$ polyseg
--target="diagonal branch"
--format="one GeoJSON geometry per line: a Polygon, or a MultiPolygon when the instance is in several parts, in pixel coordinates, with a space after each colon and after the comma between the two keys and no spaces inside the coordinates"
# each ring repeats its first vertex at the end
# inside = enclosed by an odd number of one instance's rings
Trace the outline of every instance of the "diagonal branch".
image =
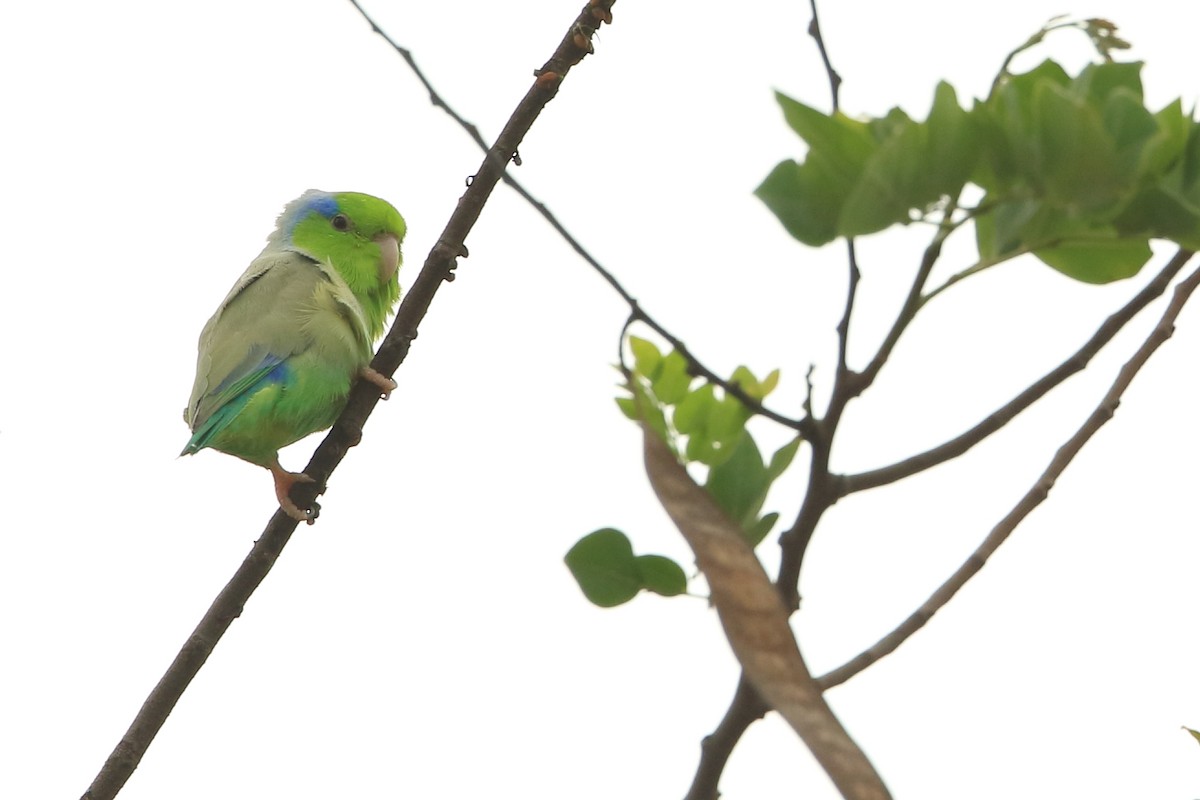
{"type": "Polygon", "coordinates": [[[1192,251],[1181,249],[1145,287],[1105,320],[1082,347],[1045,375],[970,429],[945,443],[891,465],[855,475],[846,476],[840,479],[839,496],[885,485],[905,478],[962,455],[1002,427],[1072,375],[1083,370],[1095,355],[1114,338],[1116,334],[1146,306],[1165,291],[1171,281],[1193,255],[1192,251]]]}
{"type": "Polygon", "coordinates": [[[697,557],[696,563],[709,585],[711,597],[731,648],[744,670],[744,679],[793,728],[846,800],[890,800],[891,796],[876,770],[833,713],[807,667],[788,622],[789,611],[738,526],[721,510],[707,490],[696,484],[661,437],[644,424],[643,431],[645,468],[658,499],[697,557]]]}
{"type": "MultiPolygon", "coordinates": [[[[452,279],[457,257],[466,255],[465,240],[522,139],[549,100],[553,98],[567,72],[591,51],[591,38],[602,21],[611,21],[611,0],[590,0],[574,22],[516,109],[465,192],[399,310],[371,366],[389,377],[404,359],[433,298],[443,281],[452,279]]],[[[109,800],[117,794],[139,764],[147,748],[182,694],[275,562],[297,525],[280,510],[273,516],[260,539],[193,632],[83,796],[84,800],[109,800]]],[[[359,441],[363,425],[378,401],[378,390],[357,384],[336,424],[317,449],[304,471],[317,481],[316,485],[298,484],[293,500],[309,502],[351,447],[359,441]]]]}
{"type": "Polygon", "coordinates": [[[942,222],[934,236],[924,251],[914,279],[900,311],[876,353],[859,375],[859,384],[856,394],[860,394],[872,384],[888,360],[902,336],[914,319],[922,304],[922,293],[930,275],[939,258],[946,239],[958,228],[958,224],[951,222],[951,217],[957,207],[955,202],[950,202],[943,213],[942,222]]]}
{"type": "Polygon", "coordinates": [[[816,680],[823,690],[839,685],[893,651],[929,621],[984,565],[988,559],[1031,512],[1046,499],[1058,479],[1083,447],[1114,414],[1128,386],[1158,348],[1170,338],[1177,318],[1190,297],[1200,284],[1200,268],[1177,285],[1171,300],[1158,323],[1140,347],[1122,367],[1110,388],[1082,425],[1060,448],[1036,482],[957,570],[912,614],[900,625],[870,648],[839,667],[816,680]]]}
{"type": "MultiPolygon", "coordinates": [[[[767,408],[759,401],[745,393],[738,385],[723,378],[701,362],[680,339],[652,317],[610,271],[601,264],[566,227],[548,207],[533,195],[510,173],[505,172],[501,179],[530,205],[564,240],[622,299],[630,308],[631,318],[641,321],[661,336],[687,360],[689,373],[720,387],[730,395],[736,398],[750,411],[805,435],[813,430],[807,417],[793,418],[767,408]]],[[[416,63],[411,51],[397,43],[367,13],[356,0],[349,0],[376,34],[383,38],[402,58],[429,93],[431,103],[446,112],[470,137],[481,149],[488,151],[488,146],[476,126],[457,113],[438,93],[416,63]]]]}
{"type": "Polygon", "coordinates": [[[684,800],[716,800],[719,794],[716,787],[733,750],[749,726],[767,713],[771,709],[761,698],[743,673],[726,713],[714,731],[701,741],[701,757],[692,783],[684,800]]]}

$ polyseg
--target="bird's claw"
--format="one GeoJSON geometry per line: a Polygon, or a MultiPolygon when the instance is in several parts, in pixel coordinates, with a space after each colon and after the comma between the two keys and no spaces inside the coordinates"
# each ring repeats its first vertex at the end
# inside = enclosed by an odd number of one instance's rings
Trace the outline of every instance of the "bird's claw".
{"type": "Polygon", "coordinates": [[[274,478],[276,495],[280,507],[283,512],[296,521],[312,524],[319,515],[319,504],[313,502],[311,509],[301,509],[291,500],[290,495],[291,488],[297,483],[315,483],[314,479],[304,473],[294,473],[284,470],[276,460],[273,464],[268,466],[274,478]]]}
{"type": "Polygon", "coordinates": [[[365,366],[360,372],[360,376],[380,389],[381,395],[381,399],[386,400],[390,399],[391,392],[397,388],[398,384],[393,380],[384,375],[370,366],[365,366]]]}

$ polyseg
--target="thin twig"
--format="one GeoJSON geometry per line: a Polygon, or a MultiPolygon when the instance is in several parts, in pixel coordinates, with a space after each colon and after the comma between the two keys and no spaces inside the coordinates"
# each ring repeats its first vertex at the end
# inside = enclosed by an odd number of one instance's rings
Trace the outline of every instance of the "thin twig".
{"type": "Polygon", "coordinates": [[[636,300],[631,306],[631,316],[645,324],[657,333],[687,360],[689,374],[703,378],[710,383],[720,386],[725,392],[739,400],[749,411],[795,431],[806,438],[812,435],[814,429],[812,417],[792,418],[765,407],[761,402],[750,396],[735,382],[723,379],[699,361],[691,352],[685,343],[643,312],[636,300]]]}
{"type": "Polygon", "coordinates": [[[815,43],[822,60],[830,86],[832,106],[834,111],[838,111],[840,103],[840,89],[842,82],[841,76],[834,68],[829,57],[819,22],[819,16],[815,0],[810,0],[810,6],[812,13],[812,18],[809,25],[808,33],[815,43]]]}
{"type": "Polygon", "coordinates": [[[851,379],[851,372],[847,363],[847,355],[849,344],[850,325],[857,294],[857,290],[861,277],[861,272],[858,264],[855,243],[852,238],[847,240],[848,279],[846,297],[843,314],[836,327],[837,341],[836,381],[843,383],[851,379]]]}
{"type": "Polygon", "coordinates": [[[1001,260],[981,260],[972,265],[957,272],[946,279],[943,283],[921,296],[918,305],[922,307],[953,286],[967,278],[982,272],[1008,260],[1030,252],[1029,248],[1023,247],[1004,255],[1001,260]]]}
{"type": "Polygon", "coordinates": [[[734,748],[751,724],[761,718],[770,710],[743,674],[739,680],[737,688],[725,715],[714,731],[701,741],[701,758],[691,786],[684,800],[718,800],[719,794],[717,789],[721,775],[734,748]]]}
{"type": "Polygon", "coordinates": [[[905,301],[878,351],[862,372],[839,368],[835,377],[828,408],[824,417],[814,422],[813,429],[807,436],[811,449],[809,479],[803,503],[794,524],[780,536],[781,558],[777,584],[789,608],[799,608],[798,580],[804,558],[817,526],[825,511],[843,495],[842,477],[829,473],[829,461],[833,439],[847,404],[862,393],[872,384],[919,308],[921,292],[940,254],[945,240],[958,226],[946,223],[956,206],[952,201],[944,211],[943,223],[925,250],[905,301]]]}
{"type": "Polygon", "coordinates": [[[1192,251],[1182,249],[1175,254],[1155,277],[1123,306],[1107,318],[1081,347],[1057,366],[970,429],[938,446],[890,465],[866,472],[840,478],[839,496],[885,485],[905,478],[962,455],[1002,427],[1072,375],[1083,370],[1097,353],[1114,338],[1117,333],[1143,309],[1166,290],[1170,283],[1193,255],[1192,251]]]}
{"type": "MultiPolygon", "coordinates": [[[[735,383],[723,378],[708,367],[677,337],[645,311],[637,300],[620,282],[613,273],[603,266],[564,225],[546,204],[536,198],[507,171],[501,179],[542,216],[560,236],[626,303],[634,316],[661,336],[687,360],[689,373],[703,378],[737,399],[750,411],[804,435],[811,427],[810,420],[793,418],[770,409],[746,393],[735,383]]],[[[429,93],[432,105],[443,110],[464,129],[476,144],[486,151],[489,147],[475,125],[460,115],[438,94],[429,80],[419,68],[411,52],[397,43],[373,20],[356,0],[349,0],[376,34],[382,37],[403,59],[429,93]]]]}
{"type": "Polygon", "coordinates": [[[951,218],[957,207],[956,202],[951,201],[943,211],[943,223],[939,228],[923,253],[921,261],[904,303],[891,328],[874,356],[861,373],[862,385],[858,390],[859,394],[871,385],[883,367],[922,304],[922,294],[931,272],[941,254],[942,247],[949,236],[958,229],[960,223],[951,223],[951,218]]]}
{"type": "MultiPolygon", "coordinates": [[[[514,112],[467,189],[407,295],[371,366],[390,377],[404,358],[433,297],[442,282],[451,278],[457,257],[465,255],[464,241],[513,154],[546,103],[553,98],[567,72],[591,51],[590,41],[601,21],[611,21],[609,7],[614,0],[591,0],[572,24],[550,60],[537,72],[535,81],[514,112]]],[[[257,587],[265,577],[298,524],[278,510],[231,581],[223,589],[153,691],[83,797],[87,800],[111,800],[125,784],[181,695],[257,587]]],[[[343,412],[304,470],[317,481],[315,488],[298,483],[310,496],[294,491],[293,498],[304,508],[349,450],[360,439],[363,424],[378,400],[379,390],[356,384],[343,412]]]]}
{"type": "Polygon", "coordinates": [[[1036,482],[957,570],[911,615],[900,625],[870,648],[840,667],[817,679],[823,690],[839,685],[895,650],[925,624],[973,577],[1023,520],[1047,498],[1056,481],[1083,447],[1115,413],[1123,394],[1137,374],[1157,349],[1172,336],[1176,319],[1192,294],[1200,284],[1200,268],[1177,285],[1171,300],[1158,323],[1143,343],[1119,371],[1115,380],[1100,402],[1077,431],[1062,445],[1036,482]]]}

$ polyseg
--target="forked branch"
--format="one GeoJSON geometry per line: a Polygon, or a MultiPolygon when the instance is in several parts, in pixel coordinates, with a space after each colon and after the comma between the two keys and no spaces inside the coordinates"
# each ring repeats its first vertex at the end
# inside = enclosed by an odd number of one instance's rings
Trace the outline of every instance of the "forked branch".
{"type": "Polygon", "coordinates": [[[1158,323],[1135,353],[1120,369],[1114,382],[1096,407],[1078,429],[1059,449],[1039,478],[958,569],[914,612],[903,623],[872,646],[840,667],[816,679],[825,690],[844,682],[895,650],[926,623],[981,569],[990,557],[1030,513],[1047,498],[1055,483],[1083,447],[1114,414],[1125,391],[1156,350],[1171,337],[1179,314],[1200,283],[1200,268],[1177,285],[1171,300],[1158,323]]]}

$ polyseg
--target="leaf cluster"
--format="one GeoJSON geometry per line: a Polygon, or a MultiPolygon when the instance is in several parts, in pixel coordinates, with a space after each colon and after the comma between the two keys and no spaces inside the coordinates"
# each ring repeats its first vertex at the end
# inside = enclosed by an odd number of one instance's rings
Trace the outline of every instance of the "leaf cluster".
{"type": "MultiPolygon", "coordinates": [[[[779,519],[778,512],[762,513],[771,486],[791,464],[801,443],[799,437],[779,449],[766,462],[747,425],[752,413],[735,397],[689,373],[687,359],[675,349],[665,354],[650,340],[628,337],[634,364],[624,387],[629,395],[616,398],[618,406],[629,419],[645,425],[660,437],[682,463],[699,465],[708,469],[703,487],[737,526],[751,548],[762,542],[779,519]]],[[[624,603],[642,589],[665,595],[678,594],[687,588],[663,577],[668,571],[659,561],[645,562],[662,556],[636,556],[625,534],[607,527],[587,535],[567,554],[566,562],[588,599],[602,606],[624,603]],[[647,564],[653,564],[653,574],[647,574],[647,564]]],[[[729,379],[751,398],[760,402],[779,384],[778,369],[760,380],[747,367],[739,366],[729,379]]]]}
{"type": "Polygon", "coordinates": [[[953,224],[973,220],[981,265],[990,265],[1027,252],[1074,279],[1101,284],[1134,275],[1150,259],[1149,239],[1167,239],[1189,248],[1200,246],[1200,126],[1177,99],[1155,113],[1144,106],[1140,62],[1090,64],[1073,77],[1049,59],[1027,73],[999,77],[990,95],[964,110],[950,84],[939,82],[928,117],[919,123],[897,107],[881,118],[853,119],[840,112],[825,114],[782,94],[776,95],[786,121],[809,147],[804,163],[786,159],[775,167],[755,192],[795,238],[814,247],[838,238],[863,235],[920,219],[934,208],[957,202],[968,184],[982,190],[982,199],[953,224]]]}

